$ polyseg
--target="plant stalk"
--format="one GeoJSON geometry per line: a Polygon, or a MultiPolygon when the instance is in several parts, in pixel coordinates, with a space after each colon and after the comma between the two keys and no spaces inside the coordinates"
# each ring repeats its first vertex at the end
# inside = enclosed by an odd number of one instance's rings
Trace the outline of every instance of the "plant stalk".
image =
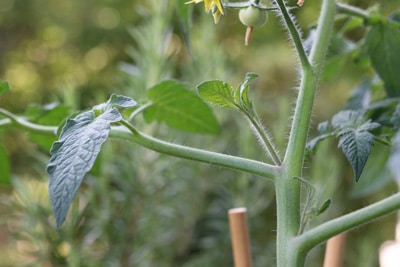
{"type": "Polygon", "coordinates": [[[210,164],[228,168],[253,174],[274,180],[280,169],[280,168],[272,165],[249,159],[209,151],[166,142],[147,135],[137,130],[133,125],[123,119],[120,123],[126,127],[122,128],[118,127],[113,127],[111,133],[110,132],[111,137],[116,137],[130,140],[140,145],[163,154],[210,164]]]}
{"type": "Polygon", "coordinates": [[[302,77],[299,90],[287,148],[283,162],[283,168],[281,173],[281,177],[277,177],[275,185],[277,206],[277,267],[303,267],[307,252],[296,249],[298,248],[292,242],[298,233],[301,222],[300,215],[300,182],[294,177],[302,177],[302,172],[307,138],[318,80],[330,40],[330,36],[332,31],[335,12],[335,0],[324,0],[322,4],[315,41],[312,46],[309,59],[307,57],[301,42],[300,36],[296,28],[292,19],[287,10],[283,0],[276,1],[281,11],[282,15],[299,55],[302,69],[302,77]]]}
{"type": "Polygon", "coordinates": [[[361,209],[331,220],[313,228],[303,233],[302,235],[295,238],[294,242],[299,249],[303,253],[308,251],[319,244],[338,234],[355,228],[396,211],[400,208],[400,193],[398,193],[379,201],[361,209]]]}

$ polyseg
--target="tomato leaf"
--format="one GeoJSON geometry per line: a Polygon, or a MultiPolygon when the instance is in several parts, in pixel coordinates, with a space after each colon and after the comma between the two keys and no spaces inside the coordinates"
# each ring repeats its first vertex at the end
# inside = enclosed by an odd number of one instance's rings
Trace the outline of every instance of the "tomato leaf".
{"type": "Polygon", "coordinates": [[[234,91],[231,85],[222,81],[218,80],[211,81],[207,81],[202,83],[197,87],[200,97],[208,103],[219,107],[226,108],[231,108],[236,109],[237,107],[235,102],[234,91]]]}
{"type": "Polygon", "coordinates": [[[143,111],[143,116],[147,122],[151,122],[155,121],[164,122],[171,127],[184,131],[197,133],[218,134],[220,129],[217,121],[209,106],[201,100],[201,98],[194,93],[188,90],[186,86],[175,81],[171,80],[159,83],[147,91],[147,96],[152,102],[150,106],[143,111]]]}
{"type": "Polygon", "coordinates": [[[356,180],[357,182],[360,177],[373,145],[374,145],[374,136],[369,132],[381,126],[379,123],[372,122],[369,120],[364,122],[364,112],[349,110],[344,110],[335,115],[332,119],[332,124],[333,128],[338,130],[337,138],[339,138],[338,148],[340,147],[353,168],[355,181],[356,180]]]}
{"type": "Polygon", "coordinates": [[[247,110],[251,110],[252,106],[251,102],[248,96],[249,84],[252,80],[258,77],[258,75],[254,73],[247,73],[245,77],[244,82],[240,84],[239,88],[236,90],[234,94],[235,102],[240,105],[245,109],[247,110]]]}
{"type": "Polygon", "coordinates": [[[374,143],[374,136],[370,133],[366,131],[360,131],[353,129],[347,129],[340,132],[338,136],[339,138],[339,143],[338,145],[342,150],[349,161],[353,169],[356,181],[358,181],[366,162],[369,155],[372,147],[374,143]]]}
{"type": "Polygon", "coordinates": [[[372,25],[366,37],[365,43],[367,52],[371,61],[372,66],[383,81],[387,95],[391,97],[400,96],[400,75],[397,74],[400,67],[400,23],[385,21],[380,21],[377,23],[372,25]]]}
{"type": "Polygon", "coordinates": [[[91,110],[80,114],[72,119],[68,119],[62,130],[58,141],[53,144],[50,152],[51,156],[50,161],[46,169],[50,177],[49,184],[49,192],[52,208],[56,218],[56,224],[59,228],[64,221],[69,208],[74,198],[85,175],[92,167],[100,151],[103,144],[107,139],[111,128],[110,124],[122,120],[122,116],[116,107],[127,107],[136,105],[136,102],[129,98],[116,96],[112,95],[108,102],[97,106],[91,110]],[[101,112],[99,115],[99,108],[101,108],[101,112]]]}
{"type": "Polygon", "coordinates": [[[309,142],[307,146],[310,149],[314,149],[319,142],[331,136],[336,136],[339,140],[338,147],[341,148],[346,157],[352,166],[355,180],[358,181],[364,168],[366,162],[371,151],[371,149],[374,144],[374,135],[369,132],[382,126],[378,123],[368,120],[366,122],[364,117],[365,113],[364,111],[349,110],[343,110],[334,115],[330,122],[324,122],[319,125],[318,129],[321,134],[309,142]]]}

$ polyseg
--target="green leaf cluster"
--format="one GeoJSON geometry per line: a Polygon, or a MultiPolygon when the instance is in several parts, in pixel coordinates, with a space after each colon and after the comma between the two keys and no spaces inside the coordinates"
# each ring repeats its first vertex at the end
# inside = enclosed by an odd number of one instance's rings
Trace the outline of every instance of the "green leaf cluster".
{"type": "Polygon", "coordinates": [[[142,112],[146,122],[163,122],[172,127],[189,132],[214,134],[219,133],[219,125],[210,108],[197,95],[190,91],[182,84],[171,80],[162,82],[154,86],[147,91],[147,96],[150,102],[140,107],[134,100],[128,97],[119,95],[112,95],[107,102],[95,106],[90,110],[82,113],[73,118],[67,119],[59,137],[58,141],[54,142],[50,152],[51,156],[47,171],[50,177],[49,184],[49,193],[52,206],[56,219],[57,228],[61,226],[64,221],[70,205],[79,188],[86,173],[92,168],[104,142],[108,139],[112,124],[120,122],[123,118],[121,111],[125,109],[135,108],[132,113],[142,112]]]}
{"type": "Polygon", "coordinates": [[[346,157],[352,166],[355,180],[358,181],[364,168],[364,167],[375,141],[374,135],[370,132],[382,126],[378,123],[365,119],[365,113],[361,111],[351,110],[343,110],[338,113],[329,121],[319,124],[318,129],[320,135],[312,140],[308,144],[308,148],[314,149],[318,143],[328,137],[333,136],[338,139],[338,147],[341,148],[346,157]]]}
{"type": "Polygon", "coordinates": [[[247,73],[243,82],[234,90],[232,86],[229,84],[219,80],[208,81],[201,83],[198,87],[198,91],[200,96],[207,102],[212,105],[224,108],[229,108],[241,110],[247,112],[252,111],[252,104],[249,98],[248,92],[249,90],[249,83],[255,78],[259,76],[254,73],[247,73]]]}

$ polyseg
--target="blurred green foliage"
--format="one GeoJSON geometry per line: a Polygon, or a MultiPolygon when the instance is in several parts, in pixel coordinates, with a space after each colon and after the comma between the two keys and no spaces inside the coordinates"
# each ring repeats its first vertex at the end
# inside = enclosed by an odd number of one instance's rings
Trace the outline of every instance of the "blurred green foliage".
{"type": "MultiPolygon", "coordinates": [[[[11,163],[2,166],[2,172],[11,165],[11,185],[0,185],[0,242],[2,266],[232,266],[227,213],[229,208],[244,206],[248,208],[254,266],[273,266],[275,245],[275,214],[273,185],[257,177],[175,159],[120,141],[107,142],[94,168],[84,181],[84,185],[63,228],[56,230],[47,192],[47,175],[43,169],[48,160],[48,147],[52,140],[37,142],[36,138],[13,129],[0,135],[0,159],[9,154],[11,163]]],[[[297,78],[297,61],[277,18],[271,15],[267,26],[256,30],[249,48],[243,46],[245,29],[238,21],[236,12],[228,11],[217,26],[198,6],[183,9],[193,9],[189,40],[182,29],[176,7],[185,1],[129,1],[119,0],[77,1],[1,0],[0,8],[0,79],[9,81],[13,91],[0,98],[0,106],[15,112],[23,112],[35,122],[35,115],[46,110],[44,105],[54,102],[64,104],[60,107],[64,115],[75,109],[83,109],[104,101],[111,92],[128,95],[139,101],[144,98],[147,88],[169,77],[184,81],[193,88],[203,80],[219,79],[238,84],[248,71],[261,74],[251,85],[255,104],[278,144],[283,150],[297,78]]],[[[332,206],[312,223],[347,212],[395,191],[390,183],[374,194],[365,193],[353,182],[351,169],[332,143],[325,143],[310,160],[309,176],[317,183],[318,201],[333,198],[332,206]]],[[[223,129],[221,136],[187,136],[162,126],[141,124],[143,130],[167,140],[251,158],[262,158],[263,154],[241,118],[228,111],[218,110],[217,115],[223,129]]],[[[315,108],[315,123],[328,119],[343,105],[353,89],[370,71],[370,66],[362,66],[349,57],[343,70],[323,80],[315,108]]],[[[394,234],[393,217],[350,232],[346,255],[346,266],[376,266],[379,245],[394,234]]],[[[306,37],[318,14],[319,1],[306,1],[304,7],[295,11],[306,37]]],[[[400,5],[398,0],[386,1],[347,1],[364,8],[378,2],[386,15],[400,5]]],[[[308,266],[321,266],[322,254],[320,246],[310,257],[308,266]]],[[[356,43],[363,30],[358,28],[345,35],[356,43]]],[[[370,159],[367,163],[367,170],[374,169],[370,159]]],[[[62,119],[54,116],[54,125],[62,119]]]]}

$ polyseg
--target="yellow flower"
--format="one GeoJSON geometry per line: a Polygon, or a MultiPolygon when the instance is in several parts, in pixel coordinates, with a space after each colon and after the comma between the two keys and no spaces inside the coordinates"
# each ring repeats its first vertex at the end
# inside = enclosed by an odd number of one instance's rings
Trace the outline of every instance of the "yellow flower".
{"type": "Polygon", "coordinates": [[[217,23],[218,23],[220,16],[220,15],[224,15],[224,12],[223,7],[221,3],[221,0],[193,0],[186,2],[186,4],[190,4],[193,3],[198,4],[196,3],[204,2],[205,10],[207,12],[211,11],[214,18],[214,22],[217,23]]]}

